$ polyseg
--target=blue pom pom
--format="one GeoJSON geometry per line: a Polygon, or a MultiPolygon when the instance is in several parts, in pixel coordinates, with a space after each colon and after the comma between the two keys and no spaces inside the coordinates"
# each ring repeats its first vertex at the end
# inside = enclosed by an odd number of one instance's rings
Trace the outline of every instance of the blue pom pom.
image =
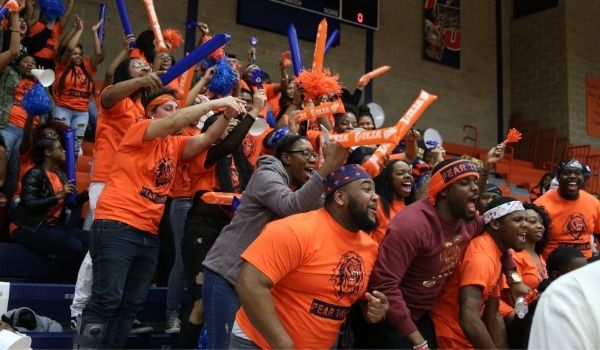
{"type": "Polygon", "coordinates": [[[215,94],[219,96],[225,96],[230,95],[237,81],[237,78],[231,65],[225,58],[222,58],[217,61],[215,65],[215,72],[211,80],[208,85],[208,89],[215,94]]]}
{"type": "Polygon", "coordinates": [[[258,88],[258,89],[262,89],[263,87],[262,85],[266,76],[266,74],[263,70],[259,69],[255,69],[250,72],[248,76],[252,84],[258,88]]]}
{"type": "Polygon", "coordinates": [[[22,106],[29,115],[38,115],[36,116],[44,115],[50,112],[52,108],[52,103],[48,95],[41,84],[39,82],[34,84],[32,88],[24,95],[22,102],[22,106]]]}
{"type": "Polygon", "coordinates": [[[65,8],[62,0],[38,0],[37,3],[40,10],[41,17],[47,22],[53,22],[57,20],[63,16],[65,12],[65,8]]]}
{"type": "Polygon", "coordinates": [[[278,141],[289,133],[289,129],[287,127],[283,127],[279,129],[278,129],[271,134],[270,136],[264,143],[267,148],[274,149],[277,144],[278,141]]]}

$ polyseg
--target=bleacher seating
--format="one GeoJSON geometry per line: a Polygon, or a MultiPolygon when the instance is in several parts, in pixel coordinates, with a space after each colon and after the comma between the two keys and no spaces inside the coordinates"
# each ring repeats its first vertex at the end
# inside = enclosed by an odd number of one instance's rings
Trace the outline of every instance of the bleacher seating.
{"type": "MultiPolygon", "coordinates": [[[[28,333],[32,338],[32,349],[71,349],[73,334],[69,327],[70,315],[69,307],[72,301],[74,290],[74,285],[67,285],[24,283],[11,283],[7,289],[4,285],[3,291],[8,289],[8,293],[0,293],[0,305],[6,305],[7,310],[25,306],[30,308],[40,315],[47,316],[63,325],[64,332],[52,333],[28,333]]],[[[157,349],[174,347],[176,336],[166,335],[160,327],[164,324],[164,319],[166,304],[166,288],[153,287],[149,290],[144,309],[140,314],[139,318],[155,326],[155,333],[143,335],[131,335],[128,340],[127,348],[140,349],[157,349]]],[[[3,314],[6,310],[0,310],[3,314]]],[[[20,266],[17,270],[21,270],[20,266]]]]}

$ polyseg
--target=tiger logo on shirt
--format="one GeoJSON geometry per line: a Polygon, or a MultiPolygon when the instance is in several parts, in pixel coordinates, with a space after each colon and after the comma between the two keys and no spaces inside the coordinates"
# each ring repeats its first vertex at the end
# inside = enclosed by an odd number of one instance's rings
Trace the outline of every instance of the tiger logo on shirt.
{"type": "Polygon", "coordinates": [[[162,157],[157,163],[154,168],[154,185],[157,190],[166,186],[170,186],[174,177],[175,169],[174,163],[172,159],[167,157],[162,157]]]}
{"type": "Polygon", "coordinates": [[[570,214],[567,218],[562,231],[567,233],[575,240],[580,240],[585,232],[587,231],[587,225],[585,217],[583,214],[575,212],[570,214]]]}
{"type": "Polygon", "coordinates": [[[334,285],[334,293],[338,301],[346,296],[353,295],[357,295],[363,287],[365,277],[364,272],[365,268],[363,258],[355,252],[349,251],[342,255],[330,278],[334,285]]]}

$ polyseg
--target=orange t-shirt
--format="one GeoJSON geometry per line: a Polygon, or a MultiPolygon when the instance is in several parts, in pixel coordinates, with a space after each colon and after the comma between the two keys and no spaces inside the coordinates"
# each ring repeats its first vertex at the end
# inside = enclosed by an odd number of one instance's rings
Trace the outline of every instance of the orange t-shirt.
{"type": "Polygon", "coordinates": [[[20,195],[22,186],[21,181],[26,172],[28,171],[35,166],[32,159],[31,155],[31,151],[19,156],[20,157],[20,161],[19,176],[17,184],[15,193],[13,194],[13,198],[19,197],[20,195]]]}
{"type": "MultiPolygon", "coordinates": [[[[62,210],[64,201],[63,199],[59,199],[58,203],[54,206],[49,209],[46,219],[44,221],[45,224],[50,225],[56,225],[60,217],[62,210]]],[[[45,171],[52,185],[55,194],[62,192],[63,188],[63,183],[55,172],[45,171]]]]}
{"type": "Polygon", "coordinates": [[[459,322],[460,288],[466,286],[482,286],[483,303],[481,311],[482,313],[489,298],[499,297],[500,281],[502,268],[501,259],[502,253],[488,233],[484,232],[483,234],[474,238],[467,247],[462,261],[457,271],[448,279],[441,292],[436,305],[431,312],[437,337],[450,338],[456,343],[460,343],[462,348],[473,348],[463,332],[459,322]]]}
{"type": "MultiPolygon", "coordinates": [[[[122,139],[129,127],[138,121],[143,120],[145,116],[144,109],[139,98],[134,101],[129,98],[125,98],[110,108],[104,108],[100,102],[98,105],[98,118],[96,134],[96,139],[94,145],[94,163],[91,181],[98,182],[107,182],[109,178],[110,172],[115,154],[122,139]]],[[[103,92],[103,94],[112,87],[108,86],[103,92]]]]}
{"type": "Polygon", "coordinates": [[[574,200],[566,200],[559,195],[558,190],[551,190],[536,200],[535,204],[539,206],[543,206],[547,211],[552,221],[550,229],[549,241],[542,254],[543,258],[547,259],[550,253],[559,246],[567,246],[572,247],[581,251],[587,259],[592,256],[591,241],[591,235],[595,233],[600,233],[600,203],[595,197],[580,189],[578,199],[574,200]]]}
{"type": "MultiPolygon", "coordinates": [[[[191,197],[192,193],[192,182],[188,172],[191,162],[194,162],[198,159],[205,160],[206,156],[206,151],[194,157],[178,162],[177,167],[175,173],[175,180],[174,180],[170,196],[173,198],[182,197],[191,197]]],[[[189,127],[184,129],[182,136],[194,136],[199,134],[199,130],[196,128],[189,127]]]]}
{"type": "MultiPolygon", "coordinates": [[[[248,248],[241,257],[268,277],[275,284],[271,291],[278,318],[298,349],[330,349],[334,345],[341,326],[349,313],[351,305],[364,295],[377,254],[377,245],[365,232],[351,232],[346,230],[335,221],[324,208],[306,213],[297,214],[267,224],[259,236],[248,248]]],[[[242,307],[237,313],[236,322],[246,335],[261,348],[271,347],[254,327],[242,307]]]]}
{"type": "Polygon", "coordinates": [[[264,147],[264,142],[266,138],[270,133],[273,129],[271,127],[267,126],[263,133],[259,135],[254,136],[247,134],[242,141],[241,145],[244,154],[254,169],[256,169],[256,162],[259,156],[267,154],[273,154],[273,150],[264,147]]]}
{"type": "Polygon", "coordinates": [[[158,235],[158,226],[163,213],[165,204],[175,177],[175,170],[184,150],[188,137],[184,136],[171,136],[151,140],[143,141],[143,136],[152,120],[145,120],[132,125],[127,131],[114,157],[109,179],[99,198],[95,215],[95,219],[105,219],[119,221],[154,235],[158,235]]]}
{"type": "Polygon", "coordinates": [[[377,215],[379,223],[378,227],[373,231],[371,235],[374,240],[379,244],[380,244],[384,237],[388,226],[390,222],[400,211],[406,207],[404,201],[396,200],[392,200],[390,207],[390,215],[391,216],[387,217],[384,212],[383,205],[379,201],[377,208],[377,215]]]}
{"type": "MultiPolygon", "coordinates": [[[[55,104],[62,107],[77,111],[88,111],[88,104],[93,91],[92,85],[93,81],[88,80],[81,66],[74,66],[74,69],[70,71],[69,76],[65,77],[63,89],[58,91],[59,82],[68,67],[57,62],[56,67],[56,79],[53,85],[54,94],[53,95],[55,104]]],[[[91,66],[89,59],[84,59],[81,64],[89,74],[92,78],[96,71],[91,66]]]]}
{"type": "MultiPolygon", "coordinates": [[[[517,268],[517,272],[521,275],[523,283],[533,290],[538,288],[540,282],[547,278],[548,278],[544,259],[540,256],[542,267],[542,272],[540,270],[535,262],[527,252],[524,250],[519,252],[513,252],[512,256],[517,268]]],[[[502,299],[500,302],[500,313],[502,317],[504,317],[514,310],[512,306],[511,306],[502,299]]],[[[502,290],[509,288],[504,277],[502,280],[502,290]]]]}
{"type": "MultiPolygon", "coordinates": [[[[53,27],[51,36],[47,42],[46,47],[37,52],[32,53],[34,57],[38,57],[47,59],[54,60],[56,53],[58,39],[61,35],[63,31],[60,27],[57,22],[53,27]]],[[[29,38],[37,34],[43,30],[47,26],[42,22],[38,21],[29,28],[28,32],[29,38]]]]}
{"type": "MultiPolygon", "coordinates": [[[[26,111],[22,106],[22,102],[25,95],[34,85],[35,81],[27,78],[22,78],[18,84],[15,91],[14,101],[11,109],[9,112],[9,123],[16,126],[20,128],[24,128],[26,119],[28,115],[26,111]]],[[[37,123],[38,117],[35,118],[34,127],[37,123]]]]}

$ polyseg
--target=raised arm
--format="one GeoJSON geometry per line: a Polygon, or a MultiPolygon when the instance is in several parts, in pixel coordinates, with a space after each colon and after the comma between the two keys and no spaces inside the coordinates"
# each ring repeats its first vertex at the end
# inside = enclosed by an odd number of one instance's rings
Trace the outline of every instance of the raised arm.
{"type": "Polygon", "coordinates": [[[10,29],[11,33],[10,38],[10,45],[8,50],[0,54],[0,71],[4,70],[17,56],[19,54],[20,46],[20,25],[19,20],[18,13],[10,12],[10,29]]]}
{"type": "Polygon", "coordinates": [[[98,65],[103,61],[104,57],[104,52],[100,44],[100,40],[98,34],[98,30],[102,24],[102,20],[101,20],[93,26],[91,28],[92,35],[94,48],[94,54],[90,58],[90,65],[93,70],[96,70],[98,65]]]}
{"type": "Polygon", "coordinates": [[[104,108],[110,108],[123,99],[131,95],[140,89],[144,88],[157,89],[161,87],[162,83],[159,77],[155,73],[151,73],[139,78],[135,78],[120,82],[116,84],[101,94],[101,103],[104,108]]]}
{"type": "Polygon", "coordinates": [[[216,68],[212,67],[207,69],[205,73],[195,85],[190,90],[186,98],[185,105],[187,107],[193,105],[197,96],[202,92],[205,86],[207,86],[215,72],[216,68]]]}
{"type": "Polygon", "coordinates": [[[70,18],[72,14],[74,0],[67,0],[67,3],[64,15],[60,18],[58,24],[60,28],[65,28],[66,25],[70,19],[70,18]]]}
{"type": "Polygon", "coordinates": [[[495,164],[502,159],[503,159],[505,150],[505,144],[500,144],[495,146],[488,152],[486,160],[483,167],[480,172],[479,184],[478,185],[480,195],[484,192],[487,181],[490,173],[495,164]]]}
{"type": "Polygon", "coordinates": [[[83,32],[84,24],[82,20],[79,16],[75,16],[74,27],[73,31],[59,60],[59,62],[62,66],[69,64],[72,54],[80,40],[81,36],[83,32]]]}
{"type": "Polygon", "coordinates": [[[103,88],[112,84],[113,83],[114,75],[116,69],[120,62],[122,62],[127,56],[129,52],[129,43],[136,40],[132,37],[128,38],[124,37],[123,38],[124,45],[122,49],[109,64],[106,70],[104,79],[103,84],[103,88]]]}

